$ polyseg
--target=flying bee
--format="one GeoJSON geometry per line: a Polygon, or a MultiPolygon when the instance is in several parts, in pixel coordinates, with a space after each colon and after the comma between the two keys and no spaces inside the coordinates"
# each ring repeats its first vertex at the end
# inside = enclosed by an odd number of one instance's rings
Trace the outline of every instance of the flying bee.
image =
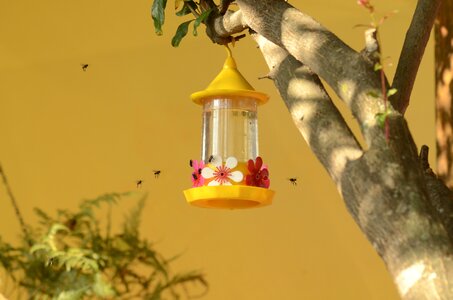
{"type": "Polygon", "coordinates": [[[193,161],[191,159],[189,162],[190,167],[193,167],[193,161]]]}
{"type": "Polygon", "coordinates": [[[81,64],[82,68],[83,71],[86,72],[89,65],[90,64],[81,64]]]}
{"type": "Polygon", "coordinates": [[[297,186],[297,178],[293,177],[292,178],[288,178],[289,181],[292,185],[297,186]]]}
{"type": "Polygon", "coordinates": [[[161,173],[161,170],[153,170],[155,178],[158,178],[161,173]]]}
{"type": "Polygon", "coordinates": [[[209,164],[210,163],[213,161],[214,157],[215,156],[211,155],[208,160],[209,164]]]}
{"type": "Polygon", "coordinates": [[[143,182],[142,180],[137,180],[136,183],[137,188],[141,187],[141,186],[143,182]]]}

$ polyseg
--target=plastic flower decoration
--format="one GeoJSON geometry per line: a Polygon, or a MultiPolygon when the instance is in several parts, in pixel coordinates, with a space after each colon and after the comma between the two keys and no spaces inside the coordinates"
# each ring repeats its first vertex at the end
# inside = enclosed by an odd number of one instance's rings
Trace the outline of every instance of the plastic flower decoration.
{"type": "Polygon", "coordinates": [[[194,170],[192,174],[192,179],[193,187],[199,187],[204,185],[204,178],[201,174],[202,170],[204,167],[204,163],[202,160],[198,161],[197,160],[193,160],[192,162],[192,166],[194,170]]]}
{"type": "Polygon", "coordinates": [[[222,163],[222,159],[218,156],[213,156],[208,167],[203,167],[201,175],[206,179],[212,179],[208,184],[208,186],[228,185],[232,185],[231,181],[236,182],[241,182],[243,179],[243,175],[241,171],[232,171],[237,165],[237,159],[233,157],[228,157],[225,162],[225,164],[222,163]]]}
{"type": "Polygon", "coordinates": [[[265,188],[269,188],[270,183],[269,176],[269,172],[267,168],[263,166],[263,162],[261,157],[257,156],[255,163],[251,158],[248,162],[247,166],[250,173],[250,174],[246,175],[246,184],[250,186],[255,186],[265,188]]]}

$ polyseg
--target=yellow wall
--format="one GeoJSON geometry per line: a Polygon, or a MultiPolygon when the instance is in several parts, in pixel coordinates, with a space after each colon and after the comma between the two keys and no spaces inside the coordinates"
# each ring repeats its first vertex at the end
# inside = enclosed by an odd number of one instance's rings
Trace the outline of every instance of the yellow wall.
{"type": "MultiPolygon", "coordinates": [[[[201,110],[188,99],[190,93],[203,89],[219,71],[226,53],[203,36],[186,38],[178,50],[171,47],[170,40],[180,20],[169,14],[162,38],[155,35],[150,16],[151,1],[90,0],[64,1],[0,0],[0,158],[26,219],[33,223],[32,207],[38,206],[50,210],[75,207],[80,199],[94,197],[105,192],[136,190],[135,180],[144,179],[141,190],[150,192],[142,227],[143,235],[157,242],[156,248],[168,256],[184,253],[174,267],[175,271],[194,268],[203,269],[212,288],[205,299],[222,300],[331,299],[364,300],[399,299],[383,264],[349,216],[334,186],[295,128],[284,105],[270,81],[256,79],[267,72],[265,63],[250,38],[240,42],[233,51],[239,68],[255,88],[272,96],[269,104],[260,107],[259,116],[261,154],[270,167],[271,186],[277,193],[272,207],[239,211],[206,210],[187,206],[181,191],[191,186],[189,160],[199,158],[201,110]],[[162,169],[160,178],[154,179],[152,169],[162,169]],[[299,184],[295,187],[286,180],[297,176],[299,184]],[[86,72],[81,69],[81,63],[90,64],[86,72]]],[[[353,1],[327,0],[299,1],[293,4],[311,14],[359,51],[363,44],[363,28],[352,28],[356,24],[369,22],[368,15],[353,1]]],[[[421,68],[408,116],[417,143],[429,145],[434,152],[433,115],[433,83],[432,48],[430,44],[421,68]]],[[[381,12],[397,8],[401,11],[385,23],[382,35],[385,55],[395,64],[416,0],[376,1],[381,12]]],[[[0,234],[11,241],[19,232],[19,226],[2,185],[0,189],[0,234]]]]}

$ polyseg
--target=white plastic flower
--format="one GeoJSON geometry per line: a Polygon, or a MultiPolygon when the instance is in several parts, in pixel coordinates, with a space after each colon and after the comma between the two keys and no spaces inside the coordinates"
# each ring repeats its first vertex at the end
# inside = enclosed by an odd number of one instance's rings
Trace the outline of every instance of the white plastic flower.
{"type": "Polygon", "coordinates": [[[232,171],[237,165],[237,159],[233,157],[227,157],[224,165],[220,156],[214,156],[211,160],[210,165],[202,169],[201,175],[206,179],[214,178],[208,184],[208,186],[228,185],[232,185],[231,181],[237,182],[241,182],[243,179],[243,175],[241,171],[232,171]]]}

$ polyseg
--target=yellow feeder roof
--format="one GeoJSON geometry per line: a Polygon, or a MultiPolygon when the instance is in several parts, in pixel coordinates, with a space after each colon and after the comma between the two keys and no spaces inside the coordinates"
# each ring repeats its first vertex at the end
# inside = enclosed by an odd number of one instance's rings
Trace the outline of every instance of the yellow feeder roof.
{"type": "Polygon", "coordinates": [[[266,94],[256,91],[237,69],[236,62],[232,56],[231,51],[227,46],[228,56],[221,71],[205,90],[194,93],[191,96],[192,101],[198,104],[203,104],[202,100],[206,98],[235,96],[254,98],[258,100],[260,105],[266,103],[269,97],[266,94]]]}

